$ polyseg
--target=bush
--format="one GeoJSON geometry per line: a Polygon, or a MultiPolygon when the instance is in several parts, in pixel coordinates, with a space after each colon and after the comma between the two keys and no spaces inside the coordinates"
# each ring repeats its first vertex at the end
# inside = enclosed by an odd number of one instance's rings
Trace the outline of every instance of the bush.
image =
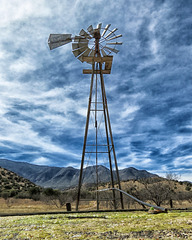
{"type": "Polygon", "coordinates": [[[191,186],[187,185],[185,189],[186,191],[190,191],[191,190],[191,186]]]}
{"type": "Polygon", "coordinates": [[[5,199],[6,200],[9,198],[10,194],[9,192],[4,191],[1,193],[1,197],[5,199]]]}
{"type": "Polygon", "coordinates": [[[40,194],[40,189],[37,187],[32,187],[28,190],[29,192],[29,193],[31,196],[36,194],[40,194]]]}
{"type": "Polygon", "coordinates": [[[25,199],[29,198],[29,193],[27,192],[19,192],[16,196],[16,198],[25,199]]]}
{"type": "Polygon", "coordinates": [[[39,187],[32,187],[28,190],[30,198],[36,201],[40,200],[40,195],[41,191],[39,187]]]}
{"type": "Polygon", "coordinates": [[[46,188],[43,192],[44,195],[49,196],[58,196],[59,195],[59,191],[57,190],[55,190],[51,188],[46,188]]]}
{"type": "Polygon", "coordinates": [[[16,196],[18,192],[14,190],[11,190],[10,193],[9,197],[15,197],[16,196]]]}
{"type": "Polygon", "coordinates": [[[5,187],[3,188],[7,189],[11,189],[13,188],[9,185],[5,185],[5,187]]]}

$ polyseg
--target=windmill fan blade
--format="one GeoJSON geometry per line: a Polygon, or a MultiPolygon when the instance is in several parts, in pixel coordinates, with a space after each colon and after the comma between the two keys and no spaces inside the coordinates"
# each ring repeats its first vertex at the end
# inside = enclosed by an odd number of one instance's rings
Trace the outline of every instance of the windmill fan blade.
{"type": "Polygon", "coordinates": [[[91,39],[92,37],[83,29],[82,29],[79,34],[79,35],[84,37],[87,38],[91,39]]]}
{"type": "Polygon", "coordinates": [[[78,58],[82,63],[83,61],[83,57],[84,57],[88,56],[91,50],[89,47],[88,49],[83,52],[78,58]]]}
{"type": "Polygon", "coordinates": [[[122,34],[119,34],[119,35],[112,37],[108,39],[105,39],[109,41],[117,38],[122,37],[122,34]]]}
{"type": "Polygon", "coordinates": [[[74,41],[75,42],[84,42],[88,43],[88,41],[85,37],[81,36],[75,36],[74,41]]]}
{"type": "Polygon", "coordinates": [[[119,29],[116,28],[114,29],[108,34],[107,35],[105,38],[106,39],[107,38],[113,33],[119,29]]]}
{"type": "Polygon", "coordinates": [[[89,47],[81,56],[88,56],[91,50],[89,47]]]}
{"type": "Polygon", "coordinates": [[[73,50],[83,47],[87,46],[88,48],[88,44],[83,42],[84,43],[72,43],[72,48],[73,50]]]}
{"type": "Polygon", "coordinates": [[[90,34],[93,35],[94,31],[93,27],[92,26],[91,24],[87,29],[90,34]]]}
{"type": "Polygon", "coordinates": [[[100,30],[102,25],[102,23],[100,23],[97,25],[97,29],[100,30]]]}
{"type": "Polygon", "coordinates": [[[107,24],[101,36],[102,37],[103,37],[108,29],[111,25],[112,24],[108,24],[108,26],[107,24]]]}
{"type": "Polygon", "coordinates": [[[90,54],[89,55],[89,56],[93,57],[95,53],[95,50],[91,50],[90,54]]]}
{"type": "Polygon", "coordinates": [[[101,50],[102,54],[104,57],[108,55],[106,53],[102,48],[101,50]]]}
{"type": "Polygon", "coordinates": [[[72,38],[71,35],[73,34],[50,34],[48,41],[48,46],[49,44],[50,50],[51,50],[55,48],[59,47],[66,44],[70,42],[72,42],[72,38]]]}
{"type": "Polygon", "coordinates": [[[122,45],[122,42],[108,42],[110,43],[106,43],[106,45],[122,45]]]}
{"type": "Polygon", "coordinates": [[[79,55],[85,51],[88,47],[89,46],[85,46],[85,47],[80,48],[72,51],[75,57],[79,56],[79,55]]]}
{"type": "Polygon", "coordinates": [[[114,52],[114,53],[118,53],[119,51],[119,50],[105,46],[104,48],[107,50],[114,52]]]}

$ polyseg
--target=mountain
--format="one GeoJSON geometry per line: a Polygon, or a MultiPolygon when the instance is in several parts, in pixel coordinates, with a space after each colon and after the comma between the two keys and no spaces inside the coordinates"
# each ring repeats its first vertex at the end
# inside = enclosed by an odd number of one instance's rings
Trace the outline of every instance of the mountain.
{"type": "Polygon", "coordinates": [[[18,195],[22,196],[21,195],[21,192],[23,196],[26,195],[29,189],[37,187],[36,185],[27,179],[24,178],[20,176],[15,173],[4,168],[0,167],[0,196],[7,197],[12,197],[18,195]]]}
{"type": "MultiPolygon", "coordinates": [[[[29,180],[37,185],[44,187],[48,187],[60,189],[65,189],[77,186],[79,178],[79,174],[80,170],[72,167],[55,167],[36,165],[24,162],[18,162],[4,159],[0,159],[0,166],[14,172],[19,175],[29,180]]],[[[157,177],[157,175],[148,172],[144,170],[138,170],[132,167],[128,168],[121,170],[119,170],[120,180],[125,181],[131,179],[137,179],[144,178],[157,177]]],[[[83,174],[83,183],[96,183],[96,175],[95,170],[96,166],[89,166],[84,169],[83,174]]],[[[99,182],[110,182],[110,170],[102,165],[98,165],[98,174],[99,182]]],[[[114,172],[114,179],[116,179],[116,175],[114,172]]]]}

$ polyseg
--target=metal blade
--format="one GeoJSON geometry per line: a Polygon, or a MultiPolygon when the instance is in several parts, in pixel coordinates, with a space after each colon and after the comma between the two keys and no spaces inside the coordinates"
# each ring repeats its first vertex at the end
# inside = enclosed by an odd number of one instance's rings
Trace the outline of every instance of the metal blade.
{"type": "Polygon", "coordinates": [[[88,56],[91,50],[91,49],[88,48],[88,49],[83,52],[78,58],[81,62],[85,62],[83,60],[83,56],[84,57],[88,56]]]}
{"type": "Polygon", "coordinates": [[[110,43],[105,43],[108,45],[122,45],[122,42],[108,42],[110,43]]]}
{"type": "Polygon", "coordinates": [[[95,53],[95,50],[91,50],[90,54],[89,55],[89,56],[93,57],[95,53]]]}
{"type": "Polygon", "coordinates": [[[76,58],[78,56],[85,51],[88,47],[86,46],[87,47],[83,47],[72,51],[76,58]]]}
{"type": "Polygon", "coordinates": [[[122,35],[122,34],[115,36],[105,40],[109,41],[123,36],[122,35]]]}
{"type": "Polygon", "coordinates": [[[97,30],[98,28],[100,31],[102,24],[103,23],[99,23],[97,26],[97,30]]]}
{"type": "Polygon", "coordinates": [[[119,51],[119,50],[105,46],[104,49],[111,51],[115,53],[118,53],[119,51]]]}
{"type": "Polygon", "coordinates": [[[75,36],[74,38],[74,42],[84,42],[88,43],[88,41],[85,37],[81,36],[75,36]]]}
{"type": "Polygon", "coordinates": [[[91,51],[91,49],[89,48],[81,55],[84,56],[88,56],[91,51]]]}
{"type": "Polygon", "coordinates": [[[87,29],[90,34],[93,35],[94,31],[93,27],[92,26],[91,24],[87,29]]]}
{"type": "Polygon", "coordinates": [[[82,29],[79,34],[79,35],[89,39],[93,38],[83,29],[82,29]]]}
{"type": "Polygon", "coordinates": [[[107,35],[105,38],[106,39],[107,38],[113,33],[117,30],[119,29],[116,28],[114,29],[108,34],[107,35]]]}
{"type": "Polygon", "coordinates": [[[103,37],[108,29],[111,25],[112,24],[108,24],[108,26],[107,24],[101,36],[102,37],[103,37]]]}
{"type": "Polygon", "coordinates": [[[106,53],[102,48],[101,50],[102,54],[104,57],[108,55],[106,53]]]}
{"type": "Polygon", "coordinates": [[[49,44],[50,50],[51,50],[66,44],[72,42],[72,41],[71,35],[73,34],[50,34],[48,41],[48,46],[49,44]]]}
{"type": "Polygon", "coordinates": [[[87,46],[88,48],[88,44],[83,42],[84,43],[72,43],[72,48],[73,50],[83,47],[87,46]]]}

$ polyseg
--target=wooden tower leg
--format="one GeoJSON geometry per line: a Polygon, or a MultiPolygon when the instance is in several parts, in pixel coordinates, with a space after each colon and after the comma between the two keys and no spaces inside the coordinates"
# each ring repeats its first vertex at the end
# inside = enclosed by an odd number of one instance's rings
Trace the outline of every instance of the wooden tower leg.
{"type": "MultiPolygon", "coordinates": [[[[92,66],[92,73],[90,89],[88,108],[87,115],[85,131],[83,149],[82,155],[80,172],[79,179],[77,195],[76,210],[78,212],[79,206],[81,189],[82,183],[84,162],[85,158],[85,154],[90,153],[95,153],[96,169],[96,194],[97,210],[99,210],[99,199],[98,186],[99,182],[98,175],[98,154],[102,152],[99,149],[100,144],[98,139],[98,129],[99,127],[97,123],[97,112],[102,110],[97,107],[98,102],[97,95],[98,80],[97,77],[98,73],[100,76],[100,83],[101,99],[102,108],[104,119],[104,124],[106,139],[108,159],[109,163],[111,179],[112,193],[112,198],[114,209],[117,209],[117,195],[118,195],[115,191],[115,180],[113,172],[113,165],[112,161],[114,160],[116,176],[116,178],[120,191],[121,187],[119,174],[116,157],[114,144],[113,139],[111,126],[108,108],[103,75],[102,64],[101,62],[95,64],[93,59],[92,66]],[[95,151],[90,152],[86,150],[87,142],[88,132],[89,128],[90,114],[91,111],[94,111],[95,125],[95,151]],[[94,78],[96,74],[95,85],[95,99],[92,99],[94,94],[93,92],[94,78]],[[92,105],[92,104],[94,104],[94,109],[92,105]]],[[[120,192],[120,198],[121,208],[124,209],[122,192],[120,192]]]]}
{"type": "MultiPolygon", "coordinates": [[[[104,81],[102,71],[102,65],[100,62],[100,73],[101,85],[103,98],[104,106],[106,110],[106,112],[108,124],[110,136],[112,147],[114,159],[116,171],[118,184],[120,190],[121,190],[121,186],[119,174],[117,162],[115,150],[113,139],[111,126],[110,121],[109,113],[108,109],[107,100],[105,89],[104,81]]],[[[120,198],[121,204],[121,208],[124,209],[123,198],[122,192],[120,192],[120,198]]],[[[112,172],[111,175],[111,181],[113,181],[114,182],[112,172]]],[[[110,160],[112,158],[109,158],[109,162],[110,160]]],[[[113,183],[112,188],[114,184],[114,183],[113,183]]],[[[105,111],[104,114],[105,116],[105,111]]],[[[114,206],[116,205],[115,203],[114,206]]],[[[105,121],[106,123],[106,120],[105,121]]],[[[114,193],[113,194],[114,196],[114,193]]]]}
{"type": "MultiPolygon", "coordinates": [[[[111,183],[113,189],[114,187],[114,182],[113,173],[111,157],[111,153],[109,137],[108,128],[106,112],[105,96],[104,89],[104,84],[102,78],[103,77],[102,72],[102,64],[99,65],[100,75],[101,89],[102,95],[103,107],[104,115],[105,127],[107,143],[108,150],[108,154],[110,170],[111,178],[111,183]]],[[[115,194],[115,190],[112,190],[113,197],[112,201],[113,199],[114,209],[116,209],[117,208],[116,203],[115,194]]]]}
{"type": "Polygon", "coordinates": [[[94,76],[95,68],[95,64],[93,61],[92,66],[92,75],[91,80],[90,91],[88,107],[86,123],[84,139],[83,149],[81,163],[80,173],[78,187],[77,198],[76,207],[76,211],[78,211],[79,202],[80,200],[80,196],[82,181],[83,170],[85,154],[87,138],[89,124],[90,114],[91,105],[92,97],[93,86],[94,76]]]}

